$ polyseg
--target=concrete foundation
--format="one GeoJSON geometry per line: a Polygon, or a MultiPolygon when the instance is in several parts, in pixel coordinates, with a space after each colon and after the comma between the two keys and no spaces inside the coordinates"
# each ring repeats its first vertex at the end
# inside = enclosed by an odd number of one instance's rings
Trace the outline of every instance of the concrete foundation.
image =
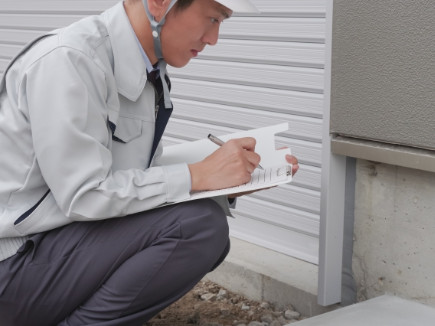
{"type": "Polygon", "coordinates": [[[430,305],[435,307],[435,174],[427,172],[361,160],[357,161],[356,188],[353,271],[357,283],[358,301],[373,298],[385,293],[389,293],[430,305]]]}

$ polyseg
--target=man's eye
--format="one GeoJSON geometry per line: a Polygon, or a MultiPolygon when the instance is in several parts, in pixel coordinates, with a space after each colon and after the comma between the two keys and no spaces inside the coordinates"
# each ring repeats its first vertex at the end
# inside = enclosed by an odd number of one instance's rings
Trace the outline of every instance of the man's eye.
{"type": "Polygon", "coordinates": [[[218,23],[219,23],[219,19],[215,18],[214,19],[212,16],[211,21],[213,24],[218,23]]]}

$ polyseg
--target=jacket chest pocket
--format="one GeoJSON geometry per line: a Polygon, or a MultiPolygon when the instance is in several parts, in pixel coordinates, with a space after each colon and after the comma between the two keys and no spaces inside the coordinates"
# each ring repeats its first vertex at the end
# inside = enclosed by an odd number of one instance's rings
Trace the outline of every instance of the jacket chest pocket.
{"type": "Polygon", "coordinates": [[[123,143],[127,143],[141,136],[143,128],[143,124],[142,120],[134,118],[120,116],[117,122],[115,131],[113,135],[113,140],[123,143]]]}
{"type": "Polygon", "coordinates": [[[120,103],[121,107],[120,114],[116,122],[116,127],[113,134],[112,151],[112,157],[113,161],[112,166],[113,170],[137,168],[142,169],[147,168],[154,137],[155,122],[154,107],[154,100],[153,96],[147,97],[141,96],[137,102],[132,102],[125,99],[120,99],[120,103]]]}
{"type": "Polygon", "coordinates": [[[132,101],[119,94],[119,116],[116,122],[116,128],[114,134],[121,142],[127,143],[141,136],[142,133],[145,132],[144,127],[154,126],[155,122],[155,112],[154,91],[152,87],[146,87],[140,96],[136,101],[132,101]]]}

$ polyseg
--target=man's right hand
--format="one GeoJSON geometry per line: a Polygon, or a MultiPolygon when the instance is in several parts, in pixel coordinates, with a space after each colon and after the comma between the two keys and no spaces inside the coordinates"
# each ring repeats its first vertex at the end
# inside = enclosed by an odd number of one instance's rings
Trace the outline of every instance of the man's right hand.
{"type": "Polygon", "coordinates": [[[251,137],[244,137],[246,138],[233,139],[227,142],[214,152],[203,160],[199,162],[189,165],[191,176],[192,184],[191,191],[213,190],[236,186],[243,184],[249,181],[252,173],[258,165],[260,161],[260,156],[255,151],[256,139],[251,137]]]}

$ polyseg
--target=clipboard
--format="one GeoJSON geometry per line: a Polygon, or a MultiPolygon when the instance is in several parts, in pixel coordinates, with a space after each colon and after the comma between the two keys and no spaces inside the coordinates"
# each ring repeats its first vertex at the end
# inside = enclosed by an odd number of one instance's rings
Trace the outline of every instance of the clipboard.
{"type": "MultiPolygon", "coordinates": [[[[219,136],[225,142],[231,139],[245,137],[252,137],[256,139],[256,151],[261,157],[260,163],[264,170],[256,169],[252,175],[251,179],[248,183],[233,187],[217,190],[213,190],[196,192],[192,192],[190,197],[181,201],[186,201],[252,191],[272,187],[292,181],[292,168],[285,158],[286,154],[292,154],[289,148],[275,150],[275,134],[288,130],[288,123],[281,124],[255,129],[219,136]]],[[[181,163],[191,164],[202,160],[216,150],[219,147],[206,138],[200,140],[164,147],[161,157],[155,162],[159,165],[167,165],[181,163]]]]}

